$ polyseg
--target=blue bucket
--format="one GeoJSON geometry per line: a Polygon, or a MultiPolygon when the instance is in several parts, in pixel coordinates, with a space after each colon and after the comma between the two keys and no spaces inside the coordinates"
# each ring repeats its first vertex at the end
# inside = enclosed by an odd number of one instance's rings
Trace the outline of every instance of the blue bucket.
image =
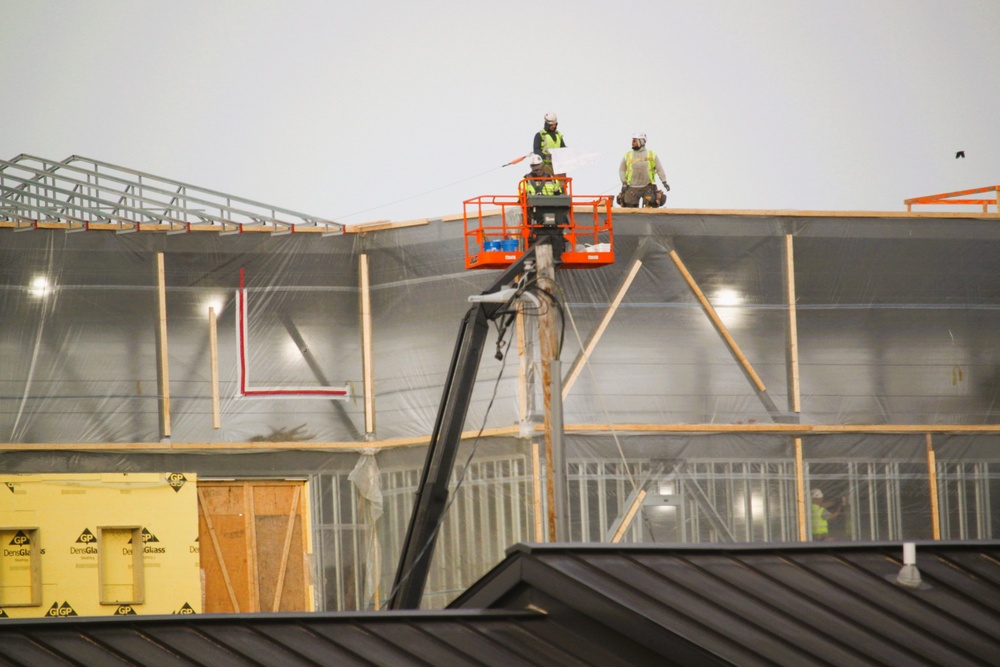
{"type": "Polygon", "coordinates": [[[501,250],[507,252],[513,252],[518,250],[519,244],[519,239],[505,239],[500,242],[501,250]]]}
{"type": "Polygon", "coordinates": [[[497,240],[493,240],[491,241],[483,241],[483,251],[501,251],[501,241],[497,240]]]}

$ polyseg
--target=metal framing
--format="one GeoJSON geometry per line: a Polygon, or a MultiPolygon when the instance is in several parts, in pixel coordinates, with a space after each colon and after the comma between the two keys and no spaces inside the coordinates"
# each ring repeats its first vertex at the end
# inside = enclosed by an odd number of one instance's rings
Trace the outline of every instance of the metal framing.
{"type": "Polygon", "coordinates": [[[116,233],[138,232],[143,225],[165,225],[168,233],[187,233],[200,224],[223,234],[239,233],[248,227],[269,229],[273,235],[293,233],[299,227],[320,227],[326,236],[342,234],[345,227],[340,223],[93,159],[75,155],[60,161],[24,154],[9,161],[0,160],[0,220],[14,222],[16,231],[35,230],[40,222],[65,223],[67,232],[87,231],[92,224],[110,224],[117,227],[116,233]]]}
{"type": "MultiPolygon", "coordinates": [[[[643,479],[649,496],[670,494],[677,518],[657,519],[655,503],[646,502],[625,529],[622,543],[753,544],[794,542],[798,535],[795,460],[789,459],[689,460],[665,466],[661,460],[631,460],[626,464],[618,459],[573,459],[568,462],[571,541],[589,543],[609,542],[608,537],[632,503],[633,479],[643,479]]],[[[533,509],[536,499],[544,503],[546,494],[533,488],[530,451],[522,454],[476,458],[465,472],[456,471],[448,485],[454,497],[448,520],[441,524],[437,553],[429,573],[422,607],[439,608],[501,560],[507,545],[535,540],[533,509]]],[[[857,542],[930,538],[930,508],[924,497],[914,497],[914,490],[926,485],[927,473],[924,461],[830,459],[806,463],[807,482],[845,495],[850,507],[840,538],[857,542]]],[[[318,509],[314,534],[321,537],[317,547],[318,581],[325,582],[326,610],[370,609],[372,602],[362,594],[368,574],[381,571],[381,598],[388,596],[391,571],[372,560],[365,548],[371,528],[362,517],[354,486],[340,473],[322,476],[319,484],[310,485],[321,492],[312,505],[318,509]]],[[[938,462],[942,531],[944,539],[995,539],[1000,529],[1000,517],[990,510],[993,496],[1000,491],[1000,462],[938,462]]],[[[382,470],[384,513],[376,528],[380,537],[376,559],[390,563],[398,554],[419,479],[418,467],[382,470]]]]}

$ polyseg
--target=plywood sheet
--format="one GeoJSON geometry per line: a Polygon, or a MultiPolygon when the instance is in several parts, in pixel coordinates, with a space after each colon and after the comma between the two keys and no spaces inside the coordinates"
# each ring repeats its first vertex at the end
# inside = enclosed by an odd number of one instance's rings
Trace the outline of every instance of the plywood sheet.
{"type": "Polygon", "coordinates": [[[202,565],[205,575],[205,611],[215,613],[273,611],[307,611],[313,608],[309,588],[307,553],[305,482],[276,480],[203,481],[199,486],[200,514],[199,540],[202,545],[202,565]]]}

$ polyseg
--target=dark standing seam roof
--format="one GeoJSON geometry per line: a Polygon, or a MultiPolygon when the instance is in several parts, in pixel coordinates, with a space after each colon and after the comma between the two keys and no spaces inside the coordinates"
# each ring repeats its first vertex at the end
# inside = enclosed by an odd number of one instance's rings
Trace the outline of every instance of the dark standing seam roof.
{"type": "Polygon", "coordinates": [[[272,665],[282,667],[327,665],[392,666],[462,665],[503,667],[520,664],[559,664],[559,649],[541,642],[532,647],[530,640],[521,646],[511,640],[525,636],[524,628],[545,618],[537,612],[418,612],[398,613],[180,615],[148,617],[135,616],[59,619],[5,619],[0,622],[0,664],[26,667],[84,665],[242,666],[272,665]]]}
{"type": "Polygon", "coordinates": [[[724,546],[519,545],[509,549],[507,558],[445,610],[406,612],[133,616],[90,618],[0,619],[0,666],[41,667],[132,665],[177,667],[267,665],[290,667],[326,665],[392,666],[637,665],[714,667],[728,665],[949,665],[1000,666],[1000,543],[917,543],[917,563],[925,584],[918,590],[895,584],[903,549],[899,544],[724,546]]]}
{"type": "MultiPolygon", "coordinates": [[[[642,643],[666,659],[698,646],[730,665],[1000,665],[1000,544],[994,543],[919,543],[917,563],[925,585],[911,590],[894,583],[903,558],[901,545],[785,545],[762,547],[631,547],[562,545],[512,547],[505,561],[452,604],[451,608],[502,607],[520,602],[516,593],[490,585],[504,567],[517,561],[526,590],[593,618],[599,618],[608,631],[642,643]]],[[[549,623],[559,622],[562,614],[550,612],[549,623]]]]}

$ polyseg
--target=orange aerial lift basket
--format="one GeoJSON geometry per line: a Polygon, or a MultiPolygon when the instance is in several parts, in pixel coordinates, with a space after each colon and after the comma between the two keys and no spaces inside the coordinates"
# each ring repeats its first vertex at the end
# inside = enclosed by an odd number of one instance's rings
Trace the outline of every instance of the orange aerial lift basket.
{"type": "Polygon", "coordinates": [[[467,269],[504,269],[519,259],[539,235],[561,233],[566,245],[560,256],[559,268],[594,268],[614,263],[614,253],[611,209],[613,197],[609,195],[573,195],[572,179],[567,177],[550,177],[541,179],[521,179],[517,195],[483,195],[463,201],[463,213],[465,248],[465,264],[467,269]],[[538,189],[558,192],[558,194],[532,194],[538,189]],[[551,187],[540,187],[547,182],[551,187]]]}

